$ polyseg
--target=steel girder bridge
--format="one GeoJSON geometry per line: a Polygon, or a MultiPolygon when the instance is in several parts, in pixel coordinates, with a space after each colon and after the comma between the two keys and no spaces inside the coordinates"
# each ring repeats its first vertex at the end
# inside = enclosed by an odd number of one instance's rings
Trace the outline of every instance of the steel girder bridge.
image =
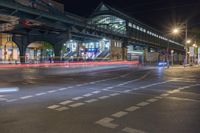
{"type": "Polygon", "coordinates": [[[136,45],[140,45],[146,47],[153,47],[159,49],[168,49],[170,48],[180,53],[183,53],[184,49],[183,45],[167,38],[164,34],[138,21],[115,9],[103,3],[99,5],[89,19],[83,18],[79,16],[66,12],[61,12],[42,0],[35,0],[35,4],[41,6],[44,10],[37,9],[33,7],[29,6],[25,6],[19,3],[14,0],[0,0],[0,22],[1,26],[0,33],[8,33],[13,35],[13,41],[18,45],[20,53],[21,62],[24,62],[24,58],[26,49],[28,45],[32,42],[37,41],[46,41],[51,43],[54,47],[55,56],[60,56],[60,52],[63,44],[68,40],[73,38],[82,40],[87,39],[98,39],[106,37],[106,38],[115,39],[123,41],[123,48],[130,44],[136,45]]]}

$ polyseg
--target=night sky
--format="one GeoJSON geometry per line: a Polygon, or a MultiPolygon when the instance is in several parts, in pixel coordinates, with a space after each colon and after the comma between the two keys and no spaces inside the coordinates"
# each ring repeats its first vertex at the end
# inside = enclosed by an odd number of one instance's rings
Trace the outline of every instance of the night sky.
{"type": "MultiPolygon", "coordinates": [[[[169,27],[172,27],[177,24],[182,23],[189,20],[189,24],[194,24],[196,25],[191,27],[197,27],[200,26],[200,5],[200,0],[103,0],[104,2],[117,9],[118,9],[132,17],[133,17],[138,20],[157,29],[162,31],[167,32],[169,31],[169,27]],[[197,23],[199,23],[199,25],[197,26],[196,22],[197,23]]],[[[61,0],[65,5],[65,10],[76,14],[85,17],[89,17],[91,13],[92,13],[102,0],[67,0],[63,1],[61,0]]]]}

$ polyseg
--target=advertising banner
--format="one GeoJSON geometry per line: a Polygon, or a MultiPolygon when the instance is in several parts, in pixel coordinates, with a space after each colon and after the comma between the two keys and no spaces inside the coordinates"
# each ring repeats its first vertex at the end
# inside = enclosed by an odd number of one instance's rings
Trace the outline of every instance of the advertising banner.
{"type": "Polygon", "coordinates": [[[193,57],[194,55],[194,47],[189,47],[190,57],[193,57]]]}
{"type": "Polygon", "coordinates": [[[198,64],[200,64],[200,46],[198,49],[198,64]]]}

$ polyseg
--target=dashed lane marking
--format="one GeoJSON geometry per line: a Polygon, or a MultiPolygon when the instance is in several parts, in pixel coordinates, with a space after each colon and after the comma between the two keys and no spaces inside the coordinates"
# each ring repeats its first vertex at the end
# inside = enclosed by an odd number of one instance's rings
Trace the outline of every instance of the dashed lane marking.
{"type": "Polygon", "coordinates": [[[98,99],[91,99],[84,102],[89,103],[90,103],[98,101],[98,99]]]}
{"type": "Polygon", "coordinates": [[[84,86],[84,84],[77,84],[79,85],[75,85],[78,87],[84,86]]]}
{"type": "Polygon", "coordinates": [[[101,92],[102,91],[96,91],[92,92],[93,94],[97,94],[101,92]]]}
{"type": "Polygon", "coordinates": [[[110,96],[116,96],[121,94],[119,93],[112,93],[114,94],[110,94],[110,96]]]}
{"type": "Polygon", "coordinates": [[[110,97],[108,96],[103,96],[99,97],[99,99],[106,99],[110,97]]]}
{"type": "Polygon", "coordinates": [[[129,133],[146,133],[146,132],[139,130],[127,127],[121,130],[124,132],[129,133]]]}
{"type": "Polygon", "coordinates": [[[104,127],[112,128],[113,129],[119,126],[119,125],[111,123],[114,119],[107,117],[105,118],[104,118],[96,122],[96,124],[98,124],[104,127]]]}
{"type": "Polygon", "coordinates": [[[180,89],[182,88],[171,91],[169,91],[167,92],[171,94],[180,92],[181,90],[180,89]]]}
{"type": "Polygon", "coordinates": [[[34,97],[31,95],[28,96],[20,97],[20,99],[28,99],[34,97]]]}
{"type": "Polygon", "coordinates": [[[59,88],[61,89],[57,89],[60,91],[67,90],[69,88],[59,88]]]}
{"type": "Polygon", "coordinates": [[[141,107],[134,106],[132,106],[124,110],[131,112],[132,112],[140,108],[141,107]]]}
{"type": "Polygon", "coordinates": [[[60,103],[62,105],[66,105],[73,102],[74,101],[67,100],[60,103]]]}
{"type": "Polygon", "coordinates": [[[84,97],[74,97],[76,98],[72,98],[72,100],[79,100],[83,98],[84,97]]]}
{"type": "Polygon", "coordinates": [[[0,101],[5,101],[9,99],[4,98],[0,98],[0,101]]]}
{"type": "Polygon", "coordinates": [[[109,89],[113,89],[115,87],[111,86],[111,87],[104,88],[107,90],[109,89]]]}
{"type": "Polygon", "coordinates": [[[131,90],[124,90],[126,91],[122,91],[125,93],[131,92],[131,90]]]}
{"type": "Polygon", "coordinates": [[[58,111],[62,111],[70,109],[67,107],[62,107],[55,109],[58,111]]]}
{"type": "Polygon", "coordinates": [[[58,90],[51,90],[49,91],[47,92],[49,93],[54,93],[58,90]]]}
{"type": "Polygon", "coordinates": [[[111,116],[119,118],[124,116],[128,114],[128,112],[120,111],[116,113],[111,115],[111,116]]]}
{"type": "Polygon", "coordinates": [[[137,106],[145,106],[149,104],[148,102],[140,102],[142,103],[138,103],[137,106]]]}
{"type": "Polygon", "coordinates": [[[162,99],[164,97],[159,96],[154,97],[157,99],[162,99]]]}
{"type": "Polygon", "coordinates": [[[46,108],[50,109],[55,109],[60,107],[60,105],[52,105],[46,108]]]}
{"type": "Polygon", "coordinates": [[[147,102],[155,102],[159,100],[157,99],[151,98],[153,99],[148,99],[147,102]]]}
{"type": "Polygon", "coordinates": [[[9,100],[5,101],[7,102],[14,102],[18,100],[16,99],[11,99],[9,100]]]}
{"type": "Polygon", "coordinates": [[[174,100],[189,101],[196,102],[200,102],[200,100],[198,100],[186,98],[173,97],[167,97],[174,100]]]}
{"type": "Polygon", "coordinates": [[[164,97],[166,97],[170,95],[171,94],[162,94],[159,96],[164,97]]]}
{"type": "Polygon", "coordinates": [[[76,103],[74,104],[68,106],[75,108],[73,107],[78,107],[84,105],[86,103],[76,103]]]}
{"type": "Polygon", "coordinates": [[[94,94],[89,93],[82,96],[87,97],[89,97],[93,95],[94,94]]]}
{"type": "Polygon", "coordinates": [[[45,93],[38,93],[34,95],[38,96],[45,95],[47,93],[43,92],[45,93]]]}

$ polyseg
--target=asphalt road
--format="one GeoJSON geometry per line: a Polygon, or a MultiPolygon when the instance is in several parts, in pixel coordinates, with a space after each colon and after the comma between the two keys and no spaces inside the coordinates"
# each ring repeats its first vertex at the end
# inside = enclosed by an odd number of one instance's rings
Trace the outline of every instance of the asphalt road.
{"type": "Polygon", "coordinates": [[[124,65],[114,65],[112,66],[107,66],[84,68],[47,67],[32,68],[0,69],[0,133],[200,133],[200,128],[200,68],[175,68],[167,69],[152,67],[147,67],[124,65]]]}

